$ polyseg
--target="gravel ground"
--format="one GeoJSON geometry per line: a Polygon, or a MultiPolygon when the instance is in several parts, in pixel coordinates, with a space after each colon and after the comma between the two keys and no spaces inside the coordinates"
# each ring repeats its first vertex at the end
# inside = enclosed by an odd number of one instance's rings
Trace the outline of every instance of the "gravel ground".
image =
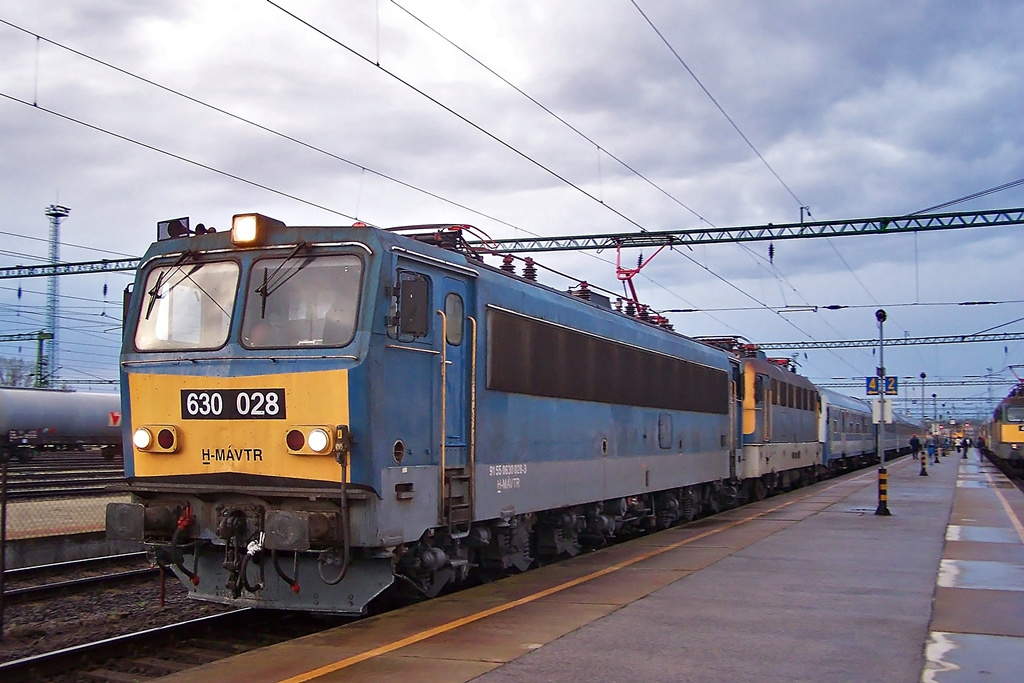
{"type": "Polygon", "coordinates": [[[175,577],[167,576],[165,606],[159,607],[159,579],[149,578],[132,580],[114,587],[79,589],[59,597],[5,606],[3,623],[3,638],[0,642],[0,663],[111,637],[227,611],[232,608],[221,605],[200,602],[188,599],[186,590],[175,577]]]}

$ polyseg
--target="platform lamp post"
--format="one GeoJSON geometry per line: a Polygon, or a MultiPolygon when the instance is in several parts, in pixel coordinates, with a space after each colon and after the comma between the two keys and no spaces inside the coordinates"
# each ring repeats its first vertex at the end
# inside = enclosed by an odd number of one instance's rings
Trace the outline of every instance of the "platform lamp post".
{"type": "Polygon", "coordinates": [[[880,410],[879,419],[876,431],[876,448],[880,465],[878,472],[878,504],[874,515],[880,516],[891,516],[887,503],[887,471],[885,467],[885,457],[884,436],[886,393],[884,358],[884,342],[883,325],[887,317],[884,309],[878,309],[875,314],[879,331],[879,365],[877,369],[877,375],[879,379],[879,398],[880,410]]]}
{"type": "Polygon", "coordinates": [[[921,385],[921,413],[922,425],[926,419],[926,404],[925,383],[926,375],[925,371],[920,373],[921,385]]]}

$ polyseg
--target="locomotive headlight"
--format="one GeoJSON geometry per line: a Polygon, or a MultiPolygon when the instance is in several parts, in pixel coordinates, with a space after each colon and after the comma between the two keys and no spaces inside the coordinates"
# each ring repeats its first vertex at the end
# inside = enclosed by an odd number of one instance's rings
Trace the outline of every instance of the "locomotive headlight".
{"type": "Polygon", "coordinates": [[[137,428],[133,435],[133,443],[136,448],[143,450],[149,448],[153,441],[153,437],[152,432],[145,428],[137,428]]]}
{"type": "Polygon", "coordinates": [[[176,428],[171,425],[149,425],[137,428],[133,433],[132,440],[134,446],[140,451],[162,453],[172,453],[177,451],[179,443],[179,436],[176,428]]]}
{"type": "Polygon", "coordinates": [[[257,213],[234,215],[232,219],[231,239],[233,244],[240,246],[250,246],[259,244],[266,233],[269,229],[286,227],[283,222],[257,213]]]}
{"type": "Polygon", "coordinates": [[[332,428],[320,425],[296,425],[288,428],[285,434],[285,444],[289,453],[293,455],[325,455],[333,453],[335,442],[332,428]]]}
{"type": "Polygon", "coordinates": [[[327,451],[330,446],[330,436],[326,431],[320,428],[316,428],[311,431],[308,437],[307,443],[310,449],[318,453],[323,453],[327,451]]]}

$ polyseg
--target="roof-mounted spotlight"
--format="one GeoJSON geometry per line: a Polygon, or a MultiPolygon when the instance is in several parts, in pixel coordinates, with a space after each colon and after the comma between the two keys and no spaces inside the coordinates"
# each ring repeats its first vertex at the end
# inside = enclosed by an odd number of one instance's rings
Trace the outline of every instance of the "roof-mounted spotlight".
{"type": "Polygon", "coordinates": [[[260,244],[268,231],[286,227],[284,222],[256,213],[234,215],[232,219],[231,239],[234,244],[240,246],[252,246],[260,244]]]}

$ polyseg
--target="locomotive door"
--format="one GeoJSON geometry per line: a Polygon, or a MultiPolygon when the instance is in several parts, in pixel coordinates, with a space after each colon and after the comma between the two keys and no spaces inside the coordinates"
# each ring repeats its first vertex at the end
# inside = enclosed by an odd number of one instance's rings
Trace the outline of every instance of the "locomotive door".
{"type": "Polygon", "coordinates": [[[730,409],[729,462],[730,477],[734,479],[737,475],[738,465],[742,455],[743,413],[743,379],[738,361],[731,361],[730,396],[730,409]]]}
{"type": "Polygon", "coordinates": [[[756,418],[755,441],[759,443],[766,443],[771,441],[771,399],[774,393],[770,391],[768,375],[757,373],[755,377],[754,386],[756,418]]]}
{"type": "Polygon", "coordinates": [[[469,316],[470,306],[467,282],[446,274],[441,280],[439,289],[440,299],[437,315],[442,321],[441,348],[441,375],[439,405],[441,413],[438,422],[442,425],[441,450],[443,465],[442,497],[440,515],[442,523],[448,523],[455,532],[468,529],[472,509],[472,384],[475,356],[476,330],[475,320],[469,316]]]}

